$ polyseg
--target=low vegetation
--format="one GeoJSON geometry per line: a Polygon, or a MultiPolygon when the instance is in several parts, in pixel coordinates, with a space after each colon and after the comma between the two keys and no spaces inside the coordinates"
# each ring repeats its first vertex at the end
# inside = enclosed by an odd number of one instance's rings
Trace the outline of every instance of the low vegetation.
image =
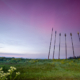
{"type": "MultiPolygon", "coordinates": [[[[11,78],[15,80],[80,80],[80,58],[78,59],[48,59],[50,60],[46,59],[30,59],[14,58],[10,58],[0,57],[0,70],[2,66],[4,73],[8,73],[6,72],[11,68],[9,67],[13,66],[17,69],[12,73],[11,78]],[[19,75],[15,77],[15,73],[18,72],[19,72],[19,75]]],[[[6,79],[10,80],[10,76],[9,75],[5,77],[8,78],[6,79]]]]}
{"type": "Polygon", "coordinates": [[[12,76],[13,72],[17,69],[16,68],[11,66],[7,73],[4,73],[4,70],[3,72],[1,67],[0,70],[0,80],[8,80],[6,79],[14,80],[19,74],[20,76],[20,72],[16,72],[16,74],[14,78],[12,78],[12,76]],[[7,78],[8,75],[10,78],[7,78]]]}

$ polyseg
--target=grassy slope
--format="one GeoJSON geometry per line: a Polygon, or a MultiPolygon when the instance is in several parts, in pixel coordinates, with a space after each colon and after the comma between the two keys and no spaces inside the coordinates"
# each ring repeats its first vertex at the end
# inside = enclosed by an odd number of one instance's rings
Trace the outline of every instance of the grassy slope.
{"type": "Polygon", "coordinates": [[[49,60],[45,59],[47,60],[36,59],[36,60],[34,59],[30,60],[32,59],[27,59],[23,62],[21,61],[17,63],[4,62],[0,62],[0,67],[3,67],[3,69],[6,73],[7,71],[10,67],[11,66],[13,66],[17,68],[16,72],[17,71],[19,71],[21,74],[15,79],[18,80],[80,80],[80,60],[78,59],[64,60],[65,59],[61,60],[55,60],[57,59],[51,60],[49,60]]]}

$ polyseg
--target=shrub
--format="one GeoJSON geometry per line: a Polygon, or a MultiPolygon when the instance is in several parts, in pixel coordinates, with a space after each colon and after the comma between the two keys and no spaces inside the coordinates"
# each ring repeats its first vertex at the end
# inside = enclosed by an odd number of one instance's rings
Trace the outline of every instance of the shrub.
{"type": "Polygon", "coordinates": [[[19,75],[20,75],[20,72],[16,72],[16,74],[14,78],[12,79],[12,74],[14,71],[15,69],[16,71],[16,68],[11,66],[7,73],[3,73],[5,72],[1,70],[4,68],[0,68],[0,80],[7,80],[7,76],[10,76],[10,80],[13,80],[19,75]]]}

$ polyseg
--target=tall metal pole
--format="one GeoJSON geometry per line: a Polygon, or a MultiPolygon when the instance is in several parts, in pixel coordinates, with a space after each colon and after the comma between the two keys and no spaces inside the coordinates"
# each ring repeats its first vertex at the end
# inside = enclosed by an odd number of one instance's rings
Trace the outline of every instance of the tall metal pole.
{"type": "Polygon", "coordinates": [[[65,50],[66,60],[67,58],[67,49],[66,38],[66,33],[65,36],[65,50]]]}
{"type": "Polygon", "coordinates": [[[72,37],[72,33],[70,33],[71,38],[72,42],[72,46],[73,52],[73,56],[75,59],[74,50],[74,49],[72,37]]]}
{"type": "Polygon", "coordinates": [[[61,32],[59,35],[59,52],[58,59],[60,59],[60,44],[61,36],[61,32]]]}
{"type": "Polygon", "coordinates": [[[55,31],[55,36],[54,47],[53,55],[53,59],[54,59],[55,47],[56,39],[56,35],[57,31],[55,31]]]}
{"type": "Polygon", "coordinates": [[[51,37],[49,49],[48,58],[49,60],[50,51],[51,47],[52,37],[53,31],[53,27],[52,30],[51,37]]]}
{"type": "Polygon", "coordinates": [[[79,32],[77,32],[79,39],[80,42],[79,32]]]}

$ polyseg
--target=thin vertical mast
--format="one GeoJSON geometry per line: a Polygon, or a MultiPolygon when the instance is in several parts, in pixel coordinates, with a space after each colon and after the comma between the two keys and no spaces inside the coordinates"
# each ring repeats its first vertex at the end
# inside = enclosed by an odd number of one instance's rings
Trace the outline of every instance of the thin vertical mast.
{"type": "Polygon", "coordinates": [[[75,59],[74,50],[74,49],[72,37],[72,33],[70,33],[72,42],[72,46],[73,52],[73,56],[75,59]]]}
{"type": "Polygon", "coordinates": [[[65,48],[66,60],[67,58],[67,49],[66,38],[66,33],[65,36],[65,48]]]}
{"type": "Polygon", "coordinates": [[[57,31],[55,31],[55,36],[54,47],[53,55],[53,59],[54,59],[55,47],[56,39],[56,35],[57,31]]]}
{"type": "Polygon", "coordinates": [[[79,32],[76,34],[78,34],[79,40],[80,42],[79,32]]]}
{"type": "Polygon", "coordinates": [[[60,44],[61,36],[61,32],[59,35],[59,52],[58,59],[60,59],[60,44]]]}
{"type": "Polygon", "coordinates": [[[48,58],[49,60],[50,51],[51,47],[52,37],[53,31],[53,27],[52,30],[51,37],[49,49],[48,58]]]}

